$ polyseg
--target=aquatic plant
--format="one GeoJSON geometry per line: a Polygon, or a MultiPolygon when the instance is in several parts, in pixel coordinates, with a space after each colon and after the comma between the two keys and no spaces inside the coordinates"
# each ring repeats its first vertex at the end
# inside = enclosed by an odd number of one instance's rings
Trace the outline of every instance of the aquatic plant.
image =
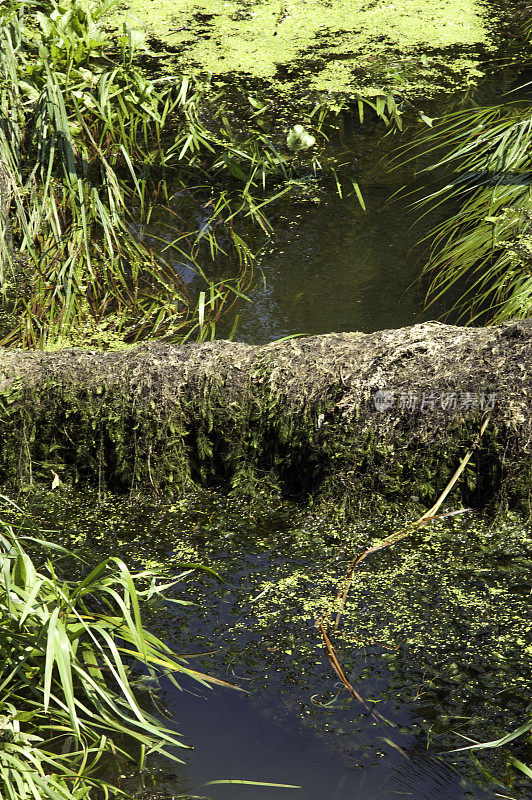
{"type": "Polygon", "coordinates": [[[176,731],[146,710],[146,703],[139,702],[135,685],[143,675],[148,686],[163,672],[177,687],[176,673],[203,684],[224,683],[188,668],[186,659],[177,656],[159,639],[145,629],[140,609],[176,582],[159,586],[150,571],[132,575],[120,557],[107,558],[79,580],[65,579],[57,565],[57,559],[68,554],[64,548],[14,529],[2,521],[0,525],[0,644],[2,651],[0,678],[0,800],[44,799],[57,800],[126,794],[115,781],[101,779],[103,765],[133,763],[142,771],[147,755],[161,753],[179,762],[172,748],[185,747],[176,731]],[[141,579],[147,588],[136,588],[141,579]]]}
{"type": "Polygon", "coordinates": [[[494,6],[487,8],[475,0],[465,0],[459,4],[460,14],[458,22],[454,0],[441,0],[430,4],[430,14],[421,13],[418,0],[402,0],[399,14],[390,13],[390,5],[384,0],[342,2],[315,0],[291,4],[277,0],[256,0],[246,8],[211,0],[199,0],[193,4],[182,0],[161,0],[157,4],[144,0],[130,0],[127,6],[118,7],[112,19],[117,22],[132,17],[138,26],[147,26],[162,46],[179,53],[180,62],[213,74],[218,79],[234,83],[246,82],[267,90],[280,88],[286,98],[312,93],[353,96],[357,91],[366,96],[376,96],[383,90],[396,91],[409,99],[426,97],[442,90],[452,91],[482,76],[480,60],[485,52],[494,48],[490,27],[502,28],[502,23],[493,24],[494,6]]]}
{"type": "MultiPolygon", "coordinates": [[[[513,317],[526,317],[532,315],[532,215],[530,187],[530,148],[532,140],[532,121],[530,99],[513,99],[508,93],[503,102],[484,107],[475,105],[446,116],[434,124],[429,132],[422,132],[402,154],[415,150],[414,159],[422,152],[432,163],[421,172],[427,176],[437,172],[446,175],[445,184],[415,202],[421,208],[452,202],[457,209],[428,235],[432,253],[422,275],[431,279],[426,299],[429,305],[450,293],[459,297],[449,312],[463,320],[497,323],[513,317]]],[[[524,27],[525,40],[529,51],[532,40],[532,25],[528,22],[524,27]]]]}
{"type": "MultiPolygon", "coordinates": [[[[0,229],[0,293],[3,300],[3,343],[53,347],[84,343],[113,346],[147,336],[213,338],[219,316],[248,291],[256,252],[238,231],[239,220],[251,221],[262,235],[272,233],[264,208],[291,189],[287,182],[298,173],[302,139],[292,132],[304,129],[307,166],[314,171],[328,167],[320,162],[326,117],[340,112],[342,105],[321,97],[280,142],[263,129],[263,115],[270,105],[250,96],[251,115],[244,125],[235,126],[225,99],[209,85],[178,73],[150,79],[140,66],[142,59],[154,62],[142,32],[124,23],[122,31],[109,32],[105,26],[111,0],[33,0],[24,4],[11,0],[0,9],[0,229]],[[160,208],[171,221],[159,226],[159,235],[145,229],[160,208]],[[194,275],[187,283],[183,270],[194,275]]],[[[366,106],[386,123],[400,124],[401,114],[392,95],[357,99],[361,120],[366,106]]],[[[363,203],[357,184],[352,193],[363,203]]],[[[329,170],[341,191],[334,167],[329,170]]]]}
{"type": "MultiPolygon", "coordinates": [[[[478,751],[489,750],[495,748],[500,748],[510,743],[523,736],[528,736],[528,743],[532,743],[532,713],[529,713],[528,717],[524,724],[512,731],[497,739],[487,742],[479,742],[453,750],[452,752],[468,751],[470,752],[474,750],[478,751]]],[[[518,759],[511,755],[508,760],[515,768],[529,778],[532,778],[532,768],[518,759]]],[[[532,712],[532,708],[527,710],[532,712]]],[[[471,737],[462,737],[466,739],[471,737]]]]}
{"type": "Polygon", "coordinates": [[[444,147],[444,154],[427,169],[426,173],[451,167],[453,172],[446,185],[423,198],[418,204],[431,207],[450,200],[459,204],[458,209],[431,233],[431,256],[424,272],[431,280],[427,298],[430,304],[458,286],[461,298],[453,305],[453,313],[472,321],[479,318],[495,323],[513,317],[526,317],[532,313],[532,236],[529,175],[532,132],[530,105],[519,101],[495,107],[469,109],[452,114],[435,125],[430,133],[423,138],[423,145],[428,153],[444,147]]]}
{"type": "Polygon", "coordinates": [[[142,36],[125,24],[121,35],[112,40],[101,23],[111,3],[53,0],[49,3],[7,4],[0,13],[0,225],[5,234],[0,240],[0,290],[10,317],[4,328],[4,342],[34,346],[51,344],[71,330],[99,328],[101,337],[133,340],[146,335],[193,335],[199,339],[214,335],[214,326],[223,308],[242,295],[250,279],[253,254],[234,228],[234,217],[247,214],[264,226],[263,212],[248,190],[256,174],[272,170],[280,162],[264,140],[240,154],[252,172],[235,208],[225,187],[213,195],[212,178],[217,174],[235,176],[234,147],[218,139],[200,123],[197,111],[202,94],[182,75],[160,87],[148,79],[135,64],[136,53],[143,47],[142,36]],[[188,225],[175,214],[172,235],[158,250],[147,242],[143,226],[156,206],[168,200],[170,191],[192,192],[208,195],[202,201],[205,219],[188,225]],[[200,266],[199,251],[225,256],[229,246],[237,274],[221,280],[211,280],[200,266]],[[193,295],[167,256],[169,251],[189,266],[199,279],[199,291],[193,295]],[[214,156],[207,168],[206,154],[214,156]]]}

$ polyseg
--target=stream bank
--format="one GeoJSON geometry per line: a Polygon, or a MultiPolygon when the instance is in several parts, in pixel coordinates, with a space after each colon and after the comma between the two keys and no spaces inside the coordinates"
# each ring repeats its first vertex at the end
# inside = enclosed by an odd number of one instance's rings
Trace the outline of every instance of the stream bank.
{"type": "Polygon", "coordinates": [[[159,342],[112,352],[65,350],[54,353],[0,350],[2,440],[0,453],[1,481],[5,487],[18,488],[55,480],[112,490],[180,493],[194,485],[212,486],[251,496],[261,491],[331,503],[352,515],[414,502],[430,506],[445,487],[467,450],[476,443],[482,419],[489,413],[489,425],[453,497],[467,504],[501,510],[509,506],[530,515],[532,417],[530,411],[532,363],[532,321],[522,320],[490,328],[461,328],[433,323],[371,334],[354,333],[292,339],[260,347],[222,341],[176,347],[159,342]]]}

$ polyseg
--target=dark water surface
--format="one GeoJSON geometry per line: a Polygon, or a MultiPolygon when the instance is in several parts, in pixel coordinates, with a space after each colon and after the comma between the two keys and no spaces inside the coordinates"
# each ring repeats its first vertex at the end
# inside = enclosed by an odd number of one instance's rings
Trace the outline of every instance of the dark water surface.
{"type": "Polygon", "coordinates": [[[236,338],[250,343],[265,343],[289,335],[352,331],[369,332],[408,325],[438,317],[444,309],[442,303],[424,311],[424,289],[419,283],[420,272],[428,256],[427,245],[416,246],[444,217],[447,208],[443,206],[419,220],[422,211],[409,208],[411,198],[389,199],[401,187],[412,182],[418,163],[389,174],[389,153],[398,143],[396,139],[381,141],[382,131],[369,136],[351,130],[341,157],[352,162],[352,177],[360,183],[366,207],[364,213],[356,197],[340,199],[331,187],[318,203],[296,211],[296,218],[288,228],[278,233],[279,241],[259,262],[264,275],[251,295],[252,303],[239,305],[240,321],[236,338]]]}
{"type": "MultiPolygon", "coordinates": [[[[232,569],[221,571],[228,584],[194,594],[199,606],[185,625],[171,631],[165,623],[166,638],[180,653],[189,648],[215,651],[201,661],[201,668],[250,691],[248,695],[222,688],[211,690],[188,687],[188,691],[178,692],[169,685],[163,693],[166,708],[194,750],[184,756],[186,768],[178,786],[193,794],[205,794],[218,800],[347,800],[389,800],[407,797],[423,800],[493,800],[499,794],[460,774],[452,765],[438,758],[438,753],[450,749],[422,729],[416,703],[406,700],[407,685],[415,680],[406,668],[399,677],[383,661],[384,650],[377,644],[363,646],[341,663],[350,678],[380,717],[375,721],[346,693],[327,662],[311,616],[300,629],[301,622],[290,623],[290,607],[285,607],[286,623],[277,621],[272,631],[258,626],[249,605],[250,588],[269,578],[279,580],[275,567],[286,563],[289,547],[281,546],[282,554],[271,550],[261,554],[251,550],[232,552],[217,544],[218,567],[226,558],[232,569]],[[221,785],[200,788],[202,783],[225,778],[297,785],[298,789],[221,785]]],[[[308,567],[308,560],[295,557],[293,566],[308,567]]],[[[432,708],[436,720],[445,710],[432,708]]],[[[170,780],[166,788],[177,790],[170,780]]]]}
{"type": "MultiPolygon", "coordinates": [[[[332,741],[334,733],[319,735],[301,724],[296,714],[285,713],[282,695],[274,696],[270,693],[249,697],[235,694],[229,690],[218,689],[213,692],[194,690],[194,694],[168,692],[166,699],[167,708],[179,721],[179,727],[196,749],[186,756],[186,783],[190,790],[224,800],[369,800],[389,800],[393,798],[410,797],[419,800],[458,800],[462,798],[495,798],[495,793],[473,787],[447,766],[428,754],[422,745],[409,749],[403,756],[381,740],[382,754],[375,758],[373,753],[342,751],[341,745],[332,741]],[[288,789],[231,785],[199,788],[205,781],[228,777],[297,785],[302,788],[288,789]]],[[[391,736],[384,729],[381,734],[391,736]]]]}
{"type": "MultiPolygon", "coordinates": [[[[238,301],[236,308],[217,324],[216,334],[220,339],[228,336],[238,315],[235,339],[258,345],[287,336],[347,331],[371,332],[440,318],[458,298],[450,296],[425,308],[427,280],[419,281],[423,268],[429,259],[430,236],[435,227],[457,209],[452,204],[435,202],[415,207],[413,203],[430,194],[450,177],[441,171],[423,175],[422,170],[432,162],[420,149],[400,156],[400,148],[408,147],[423,126],[412,123],[402,135],[387,133],[384,125],[365,120],[361,125],[353,109],[332,119],[324,160],[335,165],[341,180],[343,196],[339,196],[331,174],[301,170],[289,195],[264,210],[275,231],[269,242],[257,234],[257,228],[241,228],[239,232],[255,251],[261,245],[258,274],[249,293],[250,302],[238,301]],[[352,188],[352,180],[359,184],[367,210],[363,210],[352,188]]],[[[199,261],[213,281],[234,273],[237,268],[219,258],[214,266],[206,249],[199,261]]],[[[444,97],[425,110],[436,118],[458,109],[456,98],[444,97]]],[[[172,219],[163,215],[149,227],[147,233],[166,241],[173,236],[163,230],[172,226],[172,219]]],[[[505,80],[503,76],[496,87],[486,82],[478,101],[485,104],[494,97],[499,101],[505,80]]],[[[194,271],[177,255],[172,263],[185,282],[194,288],[194,271]]],[[[180,191],[174,197],[174,213],[185,216],[191,214],[190,203],[180,191]]],[[[194,227],[205,225],[209,213],[196,209],[192,217],[194,227]]],[[[456,315],[449,315],[449,322],[456,322],[456,315]]]]}
{"type": "MultiPolygon", "coordinates": [[[[235,339],[255,344],[265,343],[292,334],[319,334],[334,331],[371,331],[408,325],[440,316],[445,309],[441,302],[427,309],[423,308],[426,285],[419,282],[421,270],[428,257],[428,243],[419,244],[449,212],[449,205],[413,210],[406,191],[395,198],[391,197],[405,186],[411,191],[422,186],[416,172],[422,165],[419,159],[392,171],[392,159],[400,143],[407,144],[412,135],[384,137],[385,128],[366,122],[360,125],[352,112],[338,117],[337,131],[332,130],[326,157],[344,165],[341,170],[344,197],[339,198],[333,178],[317,173],[302,174],[295,182],[291,199],[282,199],[266,212],[276,231],[269,242],[257,238],[257,232],[240,230],[242,236],[264,246],[259,259],[259,268],[249,297],[251,302],[239,301],[235,309],[218,323],[216,335],[224,339],[231,330],[237,313],[239,318],[235,339]],[[365,212],[351,189],[351,181],[359,182],[366,208],[365,212]]],[[[213,268],[206,252],[201,266],[215,279],[230,274],[235,267],[220,262],[213,268]]],[[[176,256],[174,267],[191,287],[195,281],[193,271],[176,256]]],[[[175,213],[186,214],[185,198],[178,194],[175,198],[175,213]]],[[[150,232],[165,239],[163,215],[160,227],[152,223],[150,232]]],[[[200,213],[194,220],[195,225],[205,224],[200,213]]]]}
{"type": "MultiPolygon", "coordinates": [[[[397,520],[359,524],[336,523],[286,502],[249,505],[210,494],[171,505],[146,502],[138,505],[112,500],[97,508],[94,498],[69,497],[66,491],[31,507],[31,521],[59,531],[59,538],[92,562],[116,552],[134,569],[148,567],[173,577],[184,561],[199,561],[219,571],[223,582],[206,573],[189,574],[175,589],[175,599],[193,601],[194,606],[163,605],[147,619],[150,628],[180,654],[198,653],[189,666],[244,688],[247,694],[219,686],[209,690],[185,678],[180,692],[167,680],[159,696],[170,721],[194,749],[179,751],[183,766],[154,760],[157,792],[211,797],[217,800],[400,800],[493,800],[497,797],[527,798],[523,781],[509,790],[489,783],[469,758],[449,757],[448,751],[465,743],[461,735],[487,741],[522,724],[529,695],[532,648],[526,656],[526,607],[532,561],[532,533],[512,524],[495,530],[474,519],[452,518],[425,532],[419,541],[406,541],[367,559],[335,643],[344,672],[375,714],[376,720],[346,692],[329,666],[315,622],[323,601],[333,598],[352,556],[398,527],[397,520]],[[298,789],[237,785],[203,785],[223,778],[298,785],[298,789]]],[[[483,769],[501,776],[505,757],[494,765],[482,755],[483,769]]]]}

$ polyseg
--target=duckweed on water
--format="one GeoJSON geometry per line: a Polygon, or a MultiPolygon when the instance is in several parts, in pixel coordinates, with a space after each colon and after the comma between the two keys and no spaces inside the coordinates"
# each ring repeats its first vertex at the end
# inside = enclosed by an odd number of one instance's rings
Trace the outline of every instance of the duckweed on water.
{"type": "Polygon", "coordinates": [[[306,0],[302,2],[267,0],[251,3],[241,0],[171,0],[130,0],[115,16],[115,24],[134,18],[140,26],[146,26],[150,34],[178,53],[181,64],[221,77],[232,74],[271,81],[288,89],[301,88],[323,91],[356,91],[369,95],[396,88],[410,95],[432,93],[437,85],[450,87],[466,80],[474,81],[483,74],[478,69],[481,54],[494,49],[485,4],[476,0],[431,0],[430,11],[427,3],[414,0],[363,2],[359,0],[306,0]]]}
{"type": "MultiPolygon", "coordinates": [[[[317,514],[311,516],[293,505],[267,502],[250,505],[208,494],[191,496],[172,506],[156,503],[138,505],[114,501],[95,509],[94,498],[56,494],[31,501],[30,510],[46,526],[60,528],[60,538],[75,545],[80,553],[96,558],[111,547],[131,561],[172,574],[183,560],[199,560],[220,572],[226,584],[208,575],[178,593],[197,605],[157,610],[156,628],[170,646],[215,653],[204,657],[202,668],[222,678],[240,676],[267,701],[280,694],[283,701],[266,713],[298,716],[352,760],[379,756],[383,736],[410,753],[427,748],[440,754],[465,743],[462,736],[487,742],[519,726],[525,717],[532,690],[532,621],[530,617],[532,531],[509,519],[493,528],[478,519],[447,518],[387,549],[372,554],[357,568],[342,621],[333,641],[345,673],[360,694],[373,705],[379,723],[366,716],[337,683],[324,657],[315,619],[333,608],[336,589],[353,556],[402,526],[401,520],[382,519],[356,524],[337,523],[317,514]]],[[[512,755],[526,763],[525,743],[517,741],[503,748],[472,756],[463,753],[444,756],[460,763],[461,772],[472,774],[479,766],[505,784],[513,783],[513,796],[523,796],[524,785],[509,763],[512,755]]]]}

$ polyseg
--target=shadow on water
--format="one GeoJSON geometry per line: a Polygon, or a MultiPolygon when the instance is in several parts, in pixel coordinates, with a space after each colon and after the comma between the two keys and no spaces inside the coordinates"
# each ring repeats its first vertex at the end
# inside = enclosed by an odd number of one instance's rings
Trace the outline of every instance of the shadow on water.
{"type": "MultiPolygon", "coordinates": [[[[396,678],[383,659],[384,649],[377,644],[365,645],[354,658],[347,659],[348,673],[379,718],[376,722],[343,690],[328,665],[321,648],[315,649],[318,636],[311,618],[300,632],[284,641],[278,630],[270,635],[254,626],[255,614],[245,605],[251,577],[276,580],[276,567],[286,563],[286,558],[248,551],[238,553],[236,561],[226,552],[233,569],[225,574],[228,585],[214,584],[196,597],[201,611],[175,626],[168,620],[164,625],[166,637],[179,652],[191,646],[215,652],[201,662],[201,669],[229,680],[250,693],[246,695],[227,689],[178,691],[169,684],[163,688],[162,699],[169,715],[177,720],[179,730],[195,749],[181,756],[186,763],[184,785],[179,782],[180,790],[221,800],[329,800],[388,800],[410,797],[420,800],[493,800],[497,794],[468,782],[452,767],[428,752],[428,739],[416,729],[417,715],[412,705],[401,698],[396,678]],[[223,785],[202,788],[200,784],[225,778],[297,785],[296,789],[223,785]],[[305,653],[303,670],[297,648],[305,653]]],[[[170,780],[167,791],[177,791],[170,780]]]]}
{"type": "Polygon", "coordinates": [[[181,721],[180,729],[194,745],[195,751],[185,756],[187,781],[191,791],[199,791],[220,800],[371,800],[389,800],[393,798],[410,797],[420,800],[458,800],[469,798],[481,800],[493,798],[494,794],[468,786],[452,769],[428,755],[421,746],[410,750],[405,757],[381,741],[378,758],[369,749],[342,753],[325,734],[321,736],[299,723],[298,716],[284,712],[282,697],[248,697],[225,690],[217,690],[203,695],[169,692],[165,696],[168,711],[181,721]],[[231,785],[200,788],[200,783],[225,777],[298,785],[297,790],[231,785]],[[281,717],[277,722],[271,717],[277,714],[281,717]]]}
{"type": "Polygon", "coordinates": [[[420,230],[411,228],[415,218],[399,202],[389,203],[387,188],[373,187],[364,191],[367,213],[356,207],[356,200],[344,201],[330,195],[316,208],[301,216],[290,230],[286,242],[261,261],[265,279],[252,294],[252,304],[240,307],[241,320],[237,338],[248,342],[263,343],[297,333],[320,334],[335,331],[371,331],[404,326],[437,316],[437,309],[423,313],[418,280],[421,265],[419,253],[412,250],[420,236],[420,230]]]}
{"type": "MultiPolygon", "coordinates": [[[[420,273],[428,254],[427,245],[416,246],[445,217],[445,206],[430,212],[419,222],[420,212],[411,210],[407,197],[389,198],[405,185],[416,186],[415,172],[420,166],[417,162],[390,172],[390,158],[399,142],[395,137],[383,137],[383,129],[369,123],[357,125],[352,114],[345,114],[339,123],[339,134],[331,139],[327,157],[345,164],[342,173],[345,193],[351,179],[360,184],[366,208],[363,212],[356,196],[339,198],[333,181],[317,174],[303,174],[288,198],[278,201],[268,215],[276,232],[259,257],[260,272],[249,295],[251,302],[239,302],[235,311],[219,324],[216,335],[222,338],[232,330],[235,312],[240,316],[235,339],[256,344],[264,343],[292,334],[319,334],[334,331],[370,331],[403,326],[438,317],[444,310],[443,304],[423,310],[424,289],[419,284],[420,273]]],[[[232,266],[218,262],[212,266],[206,253],[203,267],[218,280],[232,266]]],[[[173,264],[187,282],[194,281],[177,257],[173,264]]],[[[152,224],[151,230],[159,235],[162,229],[152,224]]]]}
{"type": "MultiPolygon", "coordinates": [[[[429,253],[428,235],[444,219],[451,206],[443,204],[433,209],[412,209],[410,192],[423,189],[423,180],[415,174],[421,169],[420,158],[392,170],[396,150],[409,137],[384,136],[384,126],[369,122],[359,123],[353,110],[340,116],[336,129],[331,130],[325,157],[335,164],[342,163],[343,198],[339,197],[332,177],[306,171],[294,180],[290,193],[266,210],[275,233],[266,243],[250,224],[238,232],[256,248],[263,247],[258,263],[260,269],[249,297],[251,302],[239,301],[234,310],[217,325],[217,336],[224,339],[232,329],[236,313],[239,318],[235,339],[258,345],[293,334],[320,334],[335,331],[372,331],[409,325],[440,317],[446,311],[442,301],[425,310],[423,302],[426,286],[420,284],[420,275],[429,253]],[[362,208],[352,189],[348,197],[351,180],[360,184],[366,210],[362,208]]],[[[146,240],[156,247],[172,238],[173,219],[163,210],[158,210],[146,230],[146,240]]],[[[237,271],[230,257],[217,256],[213,263],[206,244],[198,261],[212,280],[219,280],[237,271]]],[[[189,216],[191,227],[205,225],[209,207],[192,209],[189,201],[178,191],[169,205],[177,216],[189,216]]],[[[171,249],[164,253],[183,280],[194,290],[194,271],[171,249]]],[[[229,243],[221,236],[219,245],[229,253],[229,243]]]]}

